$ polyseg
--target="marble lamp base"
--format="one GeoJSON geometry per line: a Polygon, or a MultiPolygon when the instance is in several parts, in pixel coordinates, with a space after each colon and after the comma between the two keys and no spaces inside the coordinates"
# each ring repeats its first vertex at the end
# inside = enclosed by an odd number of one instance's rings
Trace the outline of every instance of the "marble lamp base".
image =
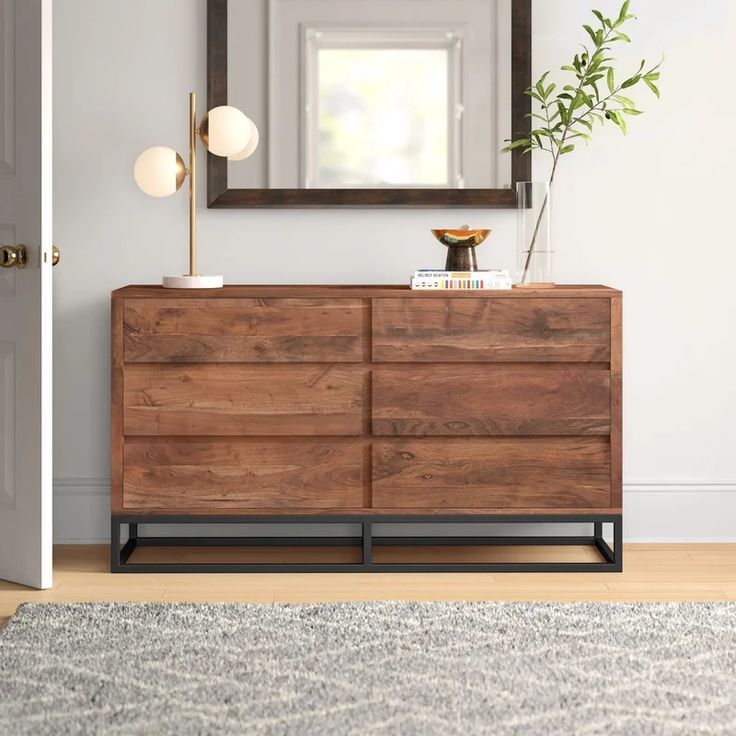
{"type": "Polygon", "coordinates": [[[164,288],[193,289],[202,289],[223,288],[223,276],[204,276],[200,275],[192,276],[184,275],[182,276],[167,276],[163,277],[162,284],[164,288]]]}

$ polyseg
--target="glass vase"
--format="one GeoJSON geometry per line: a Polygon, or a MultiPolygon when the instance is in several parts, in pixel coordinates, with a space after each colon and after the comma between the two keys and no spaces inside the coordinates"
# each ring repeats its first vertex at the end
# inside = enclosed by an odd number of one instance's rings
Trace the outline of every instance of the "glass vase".
{"type": "Polygon", "coordinates": [[[552,203],[549,182],[518,182],[517,187],[517,286],[537,288],[554,286],[552,271],[551,224],[551,211],[552,203]]]}

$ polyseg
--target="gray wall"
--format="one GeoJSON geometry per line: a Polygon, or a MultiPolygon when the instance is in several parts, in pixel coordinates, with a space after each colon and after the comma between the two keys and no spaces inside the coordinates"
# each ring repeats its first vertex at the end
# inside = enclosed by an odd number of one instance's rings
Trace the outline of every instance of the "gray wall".
{"type": "MultiPolygon", "coordinates": [[[[722,59],[729,57],[736,30],[735,5],[727,0],[651,0],[634,4],[641,17],[632,29],[634,45],[623,50],[635,67],[642,53],[654,57],[666,50],[662,103],[642,92],[641,104],[648,114],[633,120],[628,140],[614,130],[597,132],[595,142],[564,161],[555,198],[556,277],[561,282],[607,283],[625,290],[625,468],[627,537],[634,539],[736,539],[736,461],[733,423],[736,389],[732,374],[736,363],[733,210],[736,138],[728,134],[736,114],[736,97],[723,93],[722,59]]],[[[131,169],[139,151],[158,143],[186,151],[188,91],[197,91],[204,106],[206,1],[200,0],[57,0],[55,11],[55,240],[64,254],[55,274],[55,427],[56,537],[60,540],[98,540],[108,535],[109,291],[127,283],[158,283],[162,274],[177,274],[186,267],[187,199],[184,193],[165,200],[149,199],[135,187],[131,169]]],[[[483,267],[514,266],[515,221],[513,212],[438,210],[211,211],[199,208],[199,232],[202,272],[223,273],[233,283],[402,283],[417,265],[434,265],[441,257],[428,228],[464,223],[495,228],[481,255],[483,267]],[[264,252],[254,247],[265,240],[281,244],[264,252]]],[[[588,0],[535,0],[535,71],[560,67],[582,39],[589,6],[588,0]]],[[[613,14],[616,1],[599,3],[613,14]]],[[[540,161],[535,172],[541,178],[545,163],[540,161]]]]}

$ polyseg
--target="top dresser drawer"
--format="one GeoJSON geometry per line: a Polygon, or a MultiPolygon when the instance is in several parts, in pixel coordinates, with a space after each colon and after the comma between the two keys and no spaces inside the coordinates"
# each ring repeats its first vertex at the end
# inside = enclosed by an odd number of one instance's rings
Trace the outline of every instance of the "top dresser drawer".
{"type": "Polygon", "coordinates": [[[392,299],[374,299],[373,304],[373,361],[381,362],[608,362],[610,358],[610,342],[611,304],[609,298],[455,298],[392,299]]]}
{"type": "Polygon", "coordinates": [[[364,304],[361,300],[252,298],[224,299],[126,299],[124,309],[124,362],[159,362],[180,363],[203,362],[272,362],[279,363],[302,362],[361,362],[364,353],[363,320],[364,304]]]}

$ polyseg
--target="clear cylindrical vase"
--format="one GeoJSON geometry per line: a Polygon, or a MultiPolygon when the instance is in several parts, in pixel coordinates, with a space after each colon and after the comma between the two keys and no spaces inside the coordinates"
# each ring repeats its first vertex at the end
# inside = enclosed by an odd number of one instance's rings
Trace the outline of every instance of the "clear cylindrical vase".
{"type": "Polygon", "coordinates": [[[517,187],[517,250],[518,254],[517,271],[517,285],[541,288],[554,285],[552,274],[552,265],[553,251],[551,245],[551,190],[548,182],[518,182],[517,187]]]}

